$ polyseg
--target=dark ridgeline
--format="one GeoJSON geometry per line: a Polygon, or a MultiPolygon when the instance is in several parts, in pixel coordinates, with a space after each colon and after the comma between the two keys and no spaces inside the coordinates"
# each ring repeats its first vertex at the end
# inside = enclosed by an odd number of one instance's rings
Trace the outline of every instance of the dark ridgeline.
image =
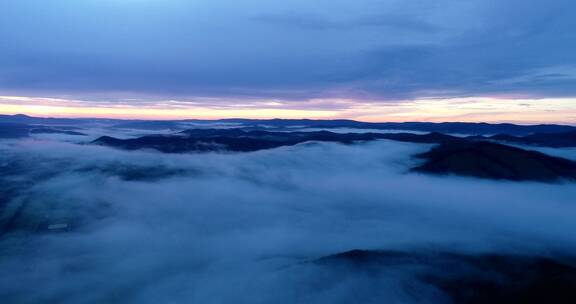
{"type": "Polygon", "coordinates": [[[576,163],[566,159],[551,156],[541,153],[495,143],[471,141],[467,142],[444,143],[416,157],[426,160],[424,164],[413,169],[418,172],[441,174],[450,174],[483,178],[519,181],[555,181],[561,179],[571,179],[576,180],[576,163]]]}
{"type": "Polygon", "coordinates": [[[421,135],[408,133],[395,133],[391,134],[373,133],[348,133],[344,134],[325,131],[311,132],[281,132],[259,131],[246,131],[239,129],[194,129],[171,135],[152,135],[129,139],[121,139],[105,136],[93,141],[92,144],[103,145],[128,150],[153,149],[167,153],[201,152],[214,151],[249,152],[286,146],[291,146],[310,141],[327,142],[333,142],[345,144],[382,139],[386,139],[405,142],[426,143],[457,142],[463,139],[438,133],[433,133],[421,135]]]}
{"type": "Polygon", "coordinates": [[[499,180],[552,182],[564,179],[576,180],[576,162],[536,152],[487,141],[491,139],[476,136],[464,138],[437,133],[422,134],[400,133],[350,133],[342,134],[325,131],[313,132],[290,132],[246,131],[239,129],[192,129],[173,135],[155,135],[123,140],[110,137],[101,137],[92,143],[128,150],[152,149],[167,153],[204,152],[217,151],[248,152],[287,146],[291,146],[310,141],[331,142],[346,144],[383,139],[406,142],[440,144],[426,153],[416,156],[424,161],[424,164],[411,169],[416,172],[439,174],[449,174],[499,180]]]}
{"type": "Polygon", "coordinates": [[[95,123],[100,126],[104,125],[112,129],[129,128],[173,130],[164,135],[152,135],[120,140],[109,136],[98,137],[92,144],[128,150],[149,149],[167,153],[208,152],[249,152],[295,145],[307,142],[332,142],[346,144],[383,139],[416,143],[441,144],[436,148],[419,156],[425,163],[412,170],[418,172],[440,174],[450,174],[483,178],[519,181],[557,181],[563,179],[576,179],[574,162],[567,160],[504,145],[505,143],[547,147],[576,147],[576,127],[557,125],[538,125],[526,126],[507,124],[463,123],[368,123],[349,120],[292,120],[278,119],[264,120],[242,119],[162,121],[138,121],[128,120],[39,118],[22,115],[0,115],[0,138],[21,138],[36,134],[86,135],[82,131],[95,123]],[[303,128],[333,129],[338,128],[423,131],[431,132],[426,134],[400,133],[340,133],[325,131],[302,131],[303,128]],[[225,124],[234,127],[227,129],[213,128],[215,123],[225,124]],[[448,133],[473,134],[466,137],[453,136],[448,133]],[[199,127],[190,130],[190,123],[199,127]]]}
{"type": "Polygon", "coordinates": [[[351,120],[323,120],[301,119],[234,119],[202,120],[196,119],[161,121],[137,120],[100,119],[39,118],[20,114],[18,115],[0,115],[0,123],[13,123],[37,125],[87,125],[95,123],[106,124],[110,127],[119,128],[142,129],[182,129],[182,125],[192,124],[209,126],[215,124],[221,124],[234,125],[239,127],[261,129],[265,127],[280,130],[295,130],[299,128],[321,128],[325,129],[342,128],[389,130],[449,133],[457,133],[473,135],[488,135],[503,134],[517,136],[525,136],[537,133],[549,134],[554,133],[576,132],[576,126],[550,124],[530,125],[520,125],[505,123],[499,124],[455,122],[436,123],[424,122],[385,122],[381,123],[363,122],[351,120]]]}
{"type": "Polygon", "coordinates": [[[0,123],[0,139],[13,139],[24,138],[28,137],[33,134],[62,134],[67,135],[86,136],[86,134],[74,130],[78,129],[74,127],[59,126],[59,127],[29,125],[20,123],[0,123]]]}
{"type": "Polygon", "coordinates": [[[528,145],[541,146],[561,148],[568,147],[576,147],[576,131],[569,131],[571,132],[551,133],[537,133],[525,136],[514,136],[510,135],[502,134],[491,136],[486,138],[490,139],[504,142],[528,145]]]}
{"type": "Polygon", "coordinates": [[[86,136],[86,134],[81,132],[71,130],[67,129],[60,129],[48,127],[41,127],[37,128],[31,128],[29,132],[31,134],[60,134],[67,135],[82,136],[86,136]]]}
{"type": "Polygon", "coordinates": [[[572,126],[551,124],[529,125],[519,125],[507,123],[494,124],[486,123],[450,122],[439,123],[425,122],[385,122],[381,123],[363,122],[351,120],[321,120],[299,119],[277,119],[263,120],[241,119],[226,119],[218,121],[242,124],[244,126],[251,126],[255,127],[264,125],[269,126],[290,128],[304,126],[311,128],[347,128],[368,129],[391,130],[416,131],[428,132],[451,133],[458,133],[474,135],[482,135],[505,134],[521,136],[537,133],[558,133],[576,131],[576,127],[572,126]]]}
{"type": "MultiPolygon", "coordinates": [[[[415,292],[411,296],[419,303],[423,296],[414,286],[416,282],[424,287],[434,287],[447,297],[448,302],[463,304],[540,304],[544,303],[565,304],[576,304],[576,261],[572,258],[548,258],[536,256],[513,254],[463,254],[436,252],[426,249],[413,252],[361,250],[354,250],[324,257],[308,262],[316,265],[329,274],[340,277],[342,281],[358,276],[366,276],[375,280],[388,276],[394,276],[406,280],[404,288],[415,292]]],[[[387,299],[381,299],[384,304],[387,299]]]]}

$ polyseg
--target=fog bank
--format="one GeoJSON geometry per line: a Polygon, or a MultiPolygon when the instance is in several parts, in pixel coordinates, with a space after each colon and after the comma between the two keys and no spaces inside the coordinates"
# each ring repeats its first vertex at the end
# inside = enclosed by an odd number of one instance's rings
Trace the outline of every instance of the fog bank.
{"type": "Polygon", "coordinates": [[[390,269],[389,275],[368,281],[361,275],[343,280],[306,262],[325,256],[354,249],[421,251],[429,249],[465,253],[527,253],[548,256],[573,254],[576,248],[576,189],[575,185],[501,182],[454,177],[438,177],[409,173],[408,168],[416,162],[410,156],[428,150],[431,146],[384,141],[353,145],[313,143],[243,154],[214,153],[173,155],[150,152],[128,152],[99,147],[41,140],[24,140],[1,144],[0,159],[3,190],[0,249],[0,297],[11,303],[341,303],[377,301],[383,297],[394,303],[414,303],[414,293],[424,295],[425,303],[443,302],[444,298],[423,284],[416,284],[416,291],[404,289],[402,282],[413,279],[410,269],[390,269]]]}

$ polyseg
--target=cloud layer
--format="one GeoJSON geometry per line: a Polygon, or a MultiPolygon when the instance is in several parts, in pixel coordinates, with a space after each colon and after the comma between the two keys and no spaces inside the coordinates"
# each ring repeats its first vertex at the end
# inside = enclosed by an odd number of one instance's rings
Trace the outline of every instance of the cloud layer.
{"type": "Polygon", "coordinates": [[[16,220],[10,223],[11,233],[4,234],[0,242],[0,296],[17,303],[180,303],[184,302],[205,303],[347,303],[361,292],[365,303],[384,297],[392,301],[409,302],[411,291],[400,289],[400,281],[410,277],[410,271],[395,268],[395,275],[371,280],[373,294],[367,294],[362,276],[350,276],[344,281],[303,262],[352,249],[389,249],[412,250],[430,248],[452,252],[515,252],[547,255],[568,254],[575,251],[574,223],[576,191],[572,185],[491,182],[453,177],[441,178],[406,173],[406,168],[414,162],[409,156],[423,151],[430,146],[383,141],[358,145],[310,144],[244,154],[210,154],[168,155],[146,152],[125,152],[98,147],[34,140],[2,143],[3,194],[13,191],[4,202],[2,223],[5,228],[7,212],[18,210],[16,220]],[[59,233],[56,225],[68,225],[69,231],[59,233]]]}
{"type": "Polygon", "coordinates": [[[118,95],[124,93],[143,96],[184,97],[212,96],[304,99],[333,97],[393,100],[426,97],[483,96],[574,97],[576,67],[575,5],[571,0],[525,2],[520,0],[503,1],[489,0],[456,1],[338,0],[272,2],[263,0],[237,1],[222,0],[198,1],[172,0],[89,0],[83,1],[53,0],[48,7],[40,0],[5,0],[0,5],[0,89],[10,94],[73,95],[77,97],[118,95]]]}

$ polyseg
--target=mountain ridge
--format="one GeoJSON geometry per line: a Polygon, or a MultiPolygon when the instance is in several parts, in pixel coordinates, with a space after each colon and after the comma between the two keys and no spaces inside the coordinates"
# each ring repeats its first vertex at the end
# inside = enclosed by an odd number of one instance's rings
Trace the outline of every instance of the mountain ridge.
{"type": "Polygon", "coordinates": [[[119,139],[107,136],[101,137],[90,144],[100,145],[127,150],[137,150],[150,149],[166,153],[211,152],[250,152],[300,144],[313,141],[347,144],[385,139],[396,141],[415,143],[438,144],[429,151],[415,156],[426,162],[409,171],[440,175],[455,175],[498,180],[550,182],[565,180],[576,180],[576,162],[561,158],[550,156],[539,152],[527,150],[473,137],[469,138],[462,138],[439,133],[418,134],[406,133],[335,133],[327,131],[307,132],[287,132],[249,131],[238,129],[192,129],[173,135],[153,135],[127,139],[119,139]]]}
{"type": "Polygon", "coordinates": [[[76,124],[104,123],[117,128],[149,128],[153,129],[164,128],[182,128],[181,124],[193,123],[198,124],[238,124],[244,127],[260,128],[269,127],[280,129],[285,128],[344,128],[415,131],[450,133],[460,133],[474,135],[484,135],[505,134],[519,136],[524,136],[536,133],[556,133],[576,131],[576,126],[557,124],[535,124],[525,125],[509,123],[459,122],[367,122],[345,119],[274,119],[253,119],[231,118],[210,120],[202,119],[158,120],[87,118],[63,118],[35,117],[22,114],[14,115],[0,115],[0,123],[50,124],[62,124],[67,125],[76,124]]]}

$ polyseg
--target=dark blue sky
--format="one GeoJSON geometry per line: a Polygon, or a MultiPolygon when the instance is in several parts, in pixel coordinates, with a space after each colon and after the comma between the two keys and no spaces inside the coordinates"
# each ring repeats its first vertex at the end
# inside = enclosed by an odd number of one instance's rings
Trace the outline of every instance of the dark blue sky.
{"type": "Polygon", "coordinates": [[[224,97],[236,100],[249,97],[300,100],[315,98],[349,98],[386,101],[431,97],[474,97],[517,96],[529,98],[575,97],[576,93],[576,1],[568,0],[276,0],[0,0],[0,95],[29,96],[65,96],[86,99],[118,95],[133,97],[136,104],[140,95],[167,98],[224,97]]]}

